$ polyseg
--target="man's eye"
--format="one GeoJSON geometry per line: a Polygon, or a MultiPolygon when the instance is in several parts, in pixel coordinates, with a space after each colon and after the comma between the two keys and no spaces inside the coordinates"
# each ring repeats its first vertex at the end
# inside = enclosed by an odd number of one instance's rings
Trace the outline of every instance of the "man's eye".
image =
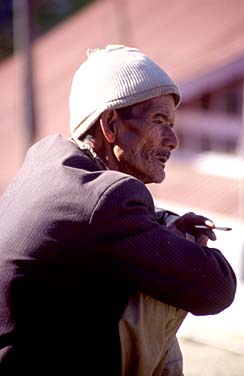
{"type": "Polygon", "coordinates": [[[155,122],[153,123],[158,124],[162,124],[162,120],[158,119],[157,119],[153,121],[155,122]]]}

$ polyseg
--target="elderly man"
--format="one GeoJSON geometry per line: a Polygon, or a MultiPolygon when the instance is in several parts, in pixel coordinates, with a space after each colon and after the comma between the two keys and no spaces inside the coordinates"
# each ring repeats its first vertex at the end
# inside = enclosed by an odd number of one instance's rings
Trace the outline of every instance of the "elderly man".
{"type": "Polygon", "coordinates": [[[163,375],[177,330],[188,311],[198,315],[215,314],[229,306],[234,299],[236,284],[234,271],[219,250],[206,247],[208,237],[214,238],[213,231],[196,229],[195,224],[205,224],[205,217],[189,213],[176,220],[173,230],[167,227],[167,216],[171,213],[155,210],[152,197],[145,184],[153,182],[158,183],[164,179],[166,163],[178,142],[174,132],[175,110],[180,101],[179,89],[165,71],[137,49],[116,45],[93,51],[77,71],[73,80],[70,97],[70,125],[72,137],[69,141],[60,136],[49,136],[31,147],[21,168],[1,198],[0,207],[0,376],[22,373],[28,375],[50,374],[127,375],[163,375]],[[194,236],[194,241],[186,240],[186,232],[194,236]]]}

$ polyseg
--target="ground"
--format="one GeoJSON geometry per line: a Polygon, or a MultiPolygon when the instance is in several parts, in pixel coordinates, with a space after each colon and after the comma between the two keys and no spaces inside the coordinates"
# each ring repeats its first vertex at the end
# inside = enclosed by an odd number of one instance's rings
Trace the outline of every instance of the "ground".
{"type": "Polygon", "coordinates": [[[192,341],[182,338],[178,338],[181,348],[183,354],[184,362],[184,376],[244,376],[244,355],[239,354],[229,351],[192,341]]]}

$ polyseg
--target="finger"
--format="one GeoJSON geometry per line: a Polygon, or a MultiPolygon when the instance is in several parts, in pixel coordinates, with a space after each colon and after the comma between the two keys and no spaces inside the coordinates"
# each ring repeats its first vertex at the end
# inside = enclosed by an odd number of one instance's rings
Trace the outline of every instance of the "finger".
{"type": "Polygon", "coordinates": [[[205,225],[212,229],[214,228],[214,222],[208,218],[204,216],[200,215],[198,215],[192,212],[188,212],[177,219],[175,223],[179,229],[181,227],[192,228],[196,226],[194,225],[205,225]]]}
{"type": "Polygon", "coordinates": [[[217,239],[216,235],[214,231],[210,229],[198,229],[196,233],[196,236],[204,235],[208,237],[210,240],[215,241],[217,239]]]}
{"type": "Polygon", "coordinates": [[[206,230],[205,234],[207,235],[210,240],[215,241],[217,238],[215,232],[212,230],[206,230]]]}
{"type": "Polygon", "coordinates": [[[176,220],[175,225],[178,229],[182,231],[187,232],[193,235],[198,235],[202,234],[207,235],[210,240],[216,240],[216,236],[212,229],[214,228],[214,222],[208,218],[204,216],[200,215],[198,215],[192,212],[188,212],[176,220]],[[196,225],[201,225],[206,227],[204,228],[196,228],[196,225]]]}
{"type": "Polygon", "coordinates": [[[207,235],[202,234],[196,237],[196,243],[200,245],[201,246],[207,246],[208,241],[209,239],[207,235]]]}
{"type": "Polygon", "coordinates": [[[208,226],[208,227],[213,229],[215,227],[215,223],[212,221],[208,219],[205,220],[205,225],[208,226]]]}

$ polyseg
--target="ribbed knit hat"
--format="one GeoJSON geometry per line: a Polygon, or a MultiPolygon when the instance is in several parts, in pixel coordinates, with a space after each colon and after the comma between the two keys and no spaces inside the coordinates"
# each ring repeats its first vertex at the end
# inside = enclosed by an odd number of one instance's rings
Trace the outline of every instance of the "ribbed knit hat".
{"type": "Polygon", "coordinates": [[[128,47],[121,45],[108,45],[105,49],[87,50],[88,57],[86,61],[82,63],[74,75],[69,99],[70,115],[70,130],[73,137],[77,139],[89,129],[95,122],[104,110],[121,108],[163,95],[172,94],[174,95],[176,106],[180,103],[181,95],[178,87],[165,71],[160,68],[156,63],[137,49],[128,47]]]}

